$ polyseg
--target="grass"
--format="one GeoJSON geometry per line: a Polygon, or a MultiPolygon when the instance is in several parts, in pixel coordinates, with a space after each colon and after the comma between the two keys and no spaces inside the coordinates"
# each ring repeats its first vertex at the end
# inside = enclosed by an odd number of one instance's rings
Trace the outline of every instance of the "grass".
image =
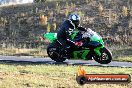
{"type": "Polygon", "coordinates": [[[132,62],[132,55],[131,57],[129,56],[121,56],[123,57],[118,57],[115,59],[113,60],[117,61],[128,62],[132,62]]]}
{"type": "Polygon", "coordinates": [[[22,48],[21,49],[17,48],[2,48],[0,52],[0,55],[13,56],[24,56],[22,55],[26,56],[30,56],[39,57],[43,57],[47,56],[47,54],[46,49],[43,50],[39,48],[30,49],[22,48]]]}
{"type": "MultiPolygon", "coordinates": [[[[76,75],[78,68],[78,66],[58,65],[46,65],[42,63],[21,63],[23,62],[19,63],[15,62],[15,63],[4,62],[0,62],[0,88],[25,88],[29,87],[32,88],[128,88],[132,87],[132,83],[127,84],[121,83],[123,84],[86,84],[83,86],[78,85],[75,79],[76,79],[76,75]]],[[[89,75],[90,74],[123,74],[131,74],[132,76],[132,68],[128,68],[112,67],[106,67],[88,66],[83,66],[83,67],[89,75]]]]}

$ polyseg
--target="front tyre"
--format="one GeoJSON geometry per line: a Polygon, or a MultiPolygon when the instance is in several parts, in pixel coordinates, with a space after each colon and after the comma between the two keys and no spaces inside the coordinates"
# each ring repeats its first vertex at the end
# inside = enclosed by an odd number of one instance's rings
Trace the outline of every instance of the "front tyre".
{"type": "Polygon", "coordinates": [[[59,50],[59,48],[56,43],[51,43],[47,48],[47,53],[49,57],[53,60],[57,62],[62,62],[66,60],[66,58],[60,57],[59,50]]]}
{"type": "Polygon", "coordinates": [[[94,60],[101,64],[106,64],[110,63],[112,59],[112,55],[110,51],[106,48],[105,47],[102,49],[101,50],[102,55],[100,57],[95,55],[94,58],[94,60]]]}

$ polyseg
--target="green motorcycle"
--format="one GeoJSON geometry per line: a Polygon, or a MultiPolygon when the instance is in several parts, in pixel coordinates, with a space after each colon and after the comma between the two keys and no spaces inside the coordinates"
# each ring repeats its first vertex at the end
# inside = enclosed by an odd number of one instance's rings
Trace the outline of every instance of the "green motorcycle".
{"type": "MultiPolygon", "coordinates": [[[[80,49],[74,49],[70,56],[71,59],[78,59],[89,60],[93,59],[97,62],[101,64],[107,64],[111,62],[112,58],[112,54],[104,45],[104,43],[102,37],[97,33],[89,29],[89,30],[82,35],[82,37],[86,38],[90,38],[90,42],[88,42],[89,47],[85,48],[87,47],[82,47],[80,51],[80,49]]],[[[49,57],[53,60],[57,62],[62,62],[70,58],[63,57],[65,56],[61,54],[63,53],[60,54],[60,51],[62,47],[60,43],[58,42],[57,37],[57,33],[46,33],[45,35],[44,33],[44,38],[49,40],[51,42],[48,46],[47,49],[47,53],[49,57]]],[[[74,31],[71,36],[72,39],[75,39],[79,31],[74,31]]]]}

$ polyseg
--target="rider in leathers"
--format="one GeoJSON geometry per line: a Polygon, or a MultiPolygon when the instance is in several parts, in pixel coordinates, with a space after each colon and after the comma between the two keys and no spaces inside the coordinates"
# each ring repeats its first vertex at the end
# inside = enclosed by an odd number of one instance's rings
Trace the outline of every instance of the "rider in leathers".
{"type": "Polygon", "coordinates": [[[60,27],[57,33],[57,37],[58,41],[62,46],[62,50],[60,51],[65,51],[67,55],[67,58],[71,58],[69,56],[71,55],[69,55],[72,51],[71,52],[72,48],[72,46],[73,48],[75,44],[74,40],[70,39],[72,38],[70,37],[74,30],[78,29],[79,28],[78,25],[79,27],[80,17],[76,14],[70,14],[68,18],[68,20],[64,21],[64,22],[60,27]]]}

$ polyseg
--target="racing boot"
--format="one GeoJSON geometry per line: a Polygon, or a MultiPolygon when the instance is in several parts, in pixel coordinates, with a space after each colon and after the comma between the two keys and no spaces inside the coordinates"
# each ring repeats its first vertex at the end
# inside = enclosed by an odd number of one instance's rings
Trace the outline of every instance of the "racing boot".
{"type": "Polygon", "coordinates": [[[60,55],[64,58],[70,59],[70,46],[64,48],[60,51],[60,55]]]}

